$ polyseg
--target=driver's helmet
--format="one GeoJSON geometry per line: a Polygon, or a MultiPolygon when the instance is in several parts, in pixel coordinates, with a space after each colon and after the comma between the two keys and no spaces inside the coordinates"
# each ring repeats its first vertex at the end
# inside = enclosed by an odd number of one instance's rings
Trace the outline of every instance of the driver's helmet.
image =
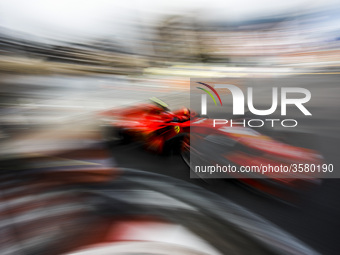
{"type": "Polygon", "coordinates": [[[181,116],[179,116],[182,121],[185,121],[190,119],[190,110],[188,108],[184,107],[179,111],[179,114],[177,114],[181,116]]]}
{"type": "Polygon", "coordinates": [[[181,110],[183,111],[183,115],[189,117],[190,117],[190,110],[187,108],[185,107],[181,110]]]}

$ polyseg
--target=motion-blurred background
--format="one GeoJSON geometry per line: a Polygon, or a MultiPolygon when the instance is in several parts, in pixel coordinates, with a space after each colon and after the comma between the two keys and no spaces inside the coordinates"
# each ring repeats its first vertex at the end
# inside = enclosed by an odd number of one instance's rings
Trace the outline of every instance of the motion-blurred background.
{"type": "MultiPolygon", "coordinates": [[[[336,0],[314,1],[298,0],[294,1],[246,0],[233,1],[207,0],[165,1],[143,0],[119,1],[99,0],[95,1],[67,0],[52,1],[34,0],[1,0],[0,8],[0,157],[4,159],[22,157],[38,153],[52,154],[57,151],[82,147],[97,143],[101,138],[99,130],[98,113],[108,109],[137,104],[155,96],[165,101],[173,108],[190,105],[189,91],[191,78],[229,78],[244,85],[269,87],[275,84],[309,88],[315,98],[311,107],[318,118],[302,123],[298,132],[314,134],[318,139],[317,148],[331,164],[339,164],[339,119],[338,115],[340,90],[339,86],[340,68],[340,2],[336,0]]],[[[322,254],[339,254],[340,222],[339,218],[340,198],[339,180],[325,180],[322,187],[296,208],[279,203],[250,192],[233,183],[226,183],[220,180],[212,185],[195,180],[190,181],[238,203],[268,219],[304,241],[322,254]]],[[[132,144],[121,148],[113,148],[110,153],[114,165],[135,168],[164,174],[189,181],[189,171],[178,156],[166,158],[150,154],[132,144]]]]}

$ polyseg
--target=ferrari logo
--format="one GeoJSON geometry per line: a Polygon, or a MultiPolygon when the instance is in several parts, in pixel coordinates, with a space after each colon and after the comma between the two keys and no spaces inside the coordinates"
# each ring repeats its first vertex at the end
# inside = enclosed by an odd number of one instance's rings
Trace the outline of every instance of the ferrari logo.
{"type": "Polygon", "coordinates": [[[174,131],[178,134],[180,131],[180,127],[179,126],[175,126],[174,129],[174,131]]]}

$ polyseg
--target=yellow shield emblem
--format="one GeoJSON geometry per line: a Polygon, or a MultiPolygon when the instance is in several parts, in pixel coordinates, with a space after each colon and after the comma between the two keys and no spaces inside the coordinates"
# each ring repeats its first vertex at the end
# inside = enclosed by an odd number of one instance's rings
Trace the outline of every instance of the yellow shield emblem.
{"type": "Polygon", "coordinates": [[[174,129],[174,131],[178,134],[180,131],[180,127],[179,126],[175,126],[174,129]]]}

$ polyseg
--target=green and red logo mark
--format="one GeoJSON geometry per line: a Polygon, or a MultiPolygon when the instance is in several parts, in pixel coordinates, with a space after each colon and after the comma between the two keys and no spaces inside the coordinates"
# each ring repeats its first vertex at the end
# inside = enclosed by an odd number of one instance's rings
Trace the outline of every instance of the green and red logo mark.
{"type": "MultiPolygon", "coordinates": [[[[223,105],[220,97],[216,90],[211,86],[207,84],[201,82],[197,82],[197,83],[205,86],[215,93],[215,94],[219,100],[219,101],[222,107],[222,105],[223,105]]],[[[216,101],[214,97],[210,91],[206,89],[199,87],[197,87],[197,88],[202,90],[208,94],[213,100],[215,104],[216,105],[217,105],[216,101]]]]}

